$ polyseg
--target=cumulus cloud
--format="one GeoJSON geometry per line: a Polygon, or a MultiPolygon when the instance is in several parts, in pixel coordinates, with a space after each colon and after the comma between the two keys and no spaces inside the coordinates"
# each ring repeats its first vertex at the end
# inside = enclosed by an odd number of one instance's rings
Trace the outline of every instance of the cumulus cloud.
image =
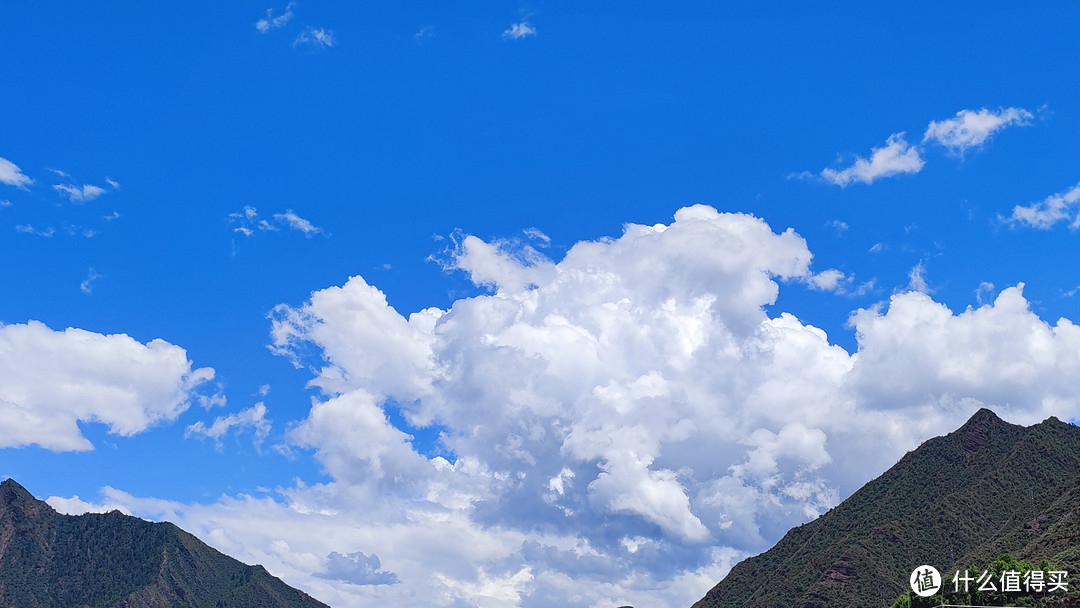
{"type": "Polygon", "coordinates": [[[1069,221],[1069,228],[1074,229],[1080,227],[1080,214],[1077,214],[1077,204],[1080,200],[1080,183],[1069,189],[1052,195],[1041,201],[1027,205],[1016,205],[1011,216],[1006,221],[1013,224],[1023,224],[1033,228],[1045,230],[1063,221],[1069,221]]]}
{"type": "Polygon", "coordinates": [[[33,180],[23,173],[19,167],[12,162],[0,156],[0,182],[18,188],[24,189],[28,186],[33,183],[33,180]]]}
{"type": "Polygon", "coordinates": [[[209,438],[214,441],[218,449],[222,449],[222,438],[231,431],[248,428],[253,431],[255,438],[255,445],[259,447],[271,431],[271,421],[266,418],[267,408],[263,402],[258,402],[252,407],[230,415],[216,417],[212,423],[208,425],[202,421],[198,421],[188,426],[185,430],[185,437],[209,438]]]}
{"type": "Polygon", "coordinates": [[[991,303],[956,313],[919,291],[905,291],[850,316],[858,350],[850,353],[789,312],[768,312],[782,289],[805,289],[815,275],[808,243],[792,230],[776,232],[759,218],[696,206],[679,210],[670,224],[626,225],[620,237],[576,243],[560,260],[545,258],[524,244],[455,236],[445,266],[467,274],[485,293],[405,315],[390,306],[384,293],[360,277],[314,293],[306,304],[278,306],[271,315],[273,349],[313,371],[312,385],[323,393],[286,438],[296,450],[310,450],[330,481],[281,489],[275,496],[227,496],[205,506],[158,502],[107,489],[99,504],[119,504],[146,517],[170,517],[223,551],[257,564],[337,607],[691,605],[742,557],[765,549],[792,526],[815,516],[884,470],[919,442],[956,427],[981,406],[991,406],[1010,421],[1029,425],[1050,415],[1068,419],[1080,414],[1080,330],[1067,318],[1050,325],[1033,313],[1020,285],[1002,290],[991,303]],[[434,448],[416,439],[421,428],[438,436],[434,448]]]}
{"type": "Polygon", "coordinates": [[[935,141],[949,149],[953,153],[962,155],[969,149],[982,147],[995,132],[1013,125],[1027,125],[1033,117],[1031,113],[1022,108],[1009,107],[994,112],[985,108],[977,111],[963,110],[957,113],[955,117],[941,121],[931,121],[924,135],[923,142],[935,141]]]}
{"type": "Polygon", "coordinates": [[[292,19],[293,15],[292,10],[295,5],[295,2],[289,2],[286,7],[283,14],[275,17],[273,8],[266,10],[266,17],[261,19],[256,22],[255,26],[258,31],[262,33],[266,33],[272,29],[278,29],[282,27],[292,19]]]}
{"type": "Polygon", "coordinates": [[[214,399],[197,392],[215,376],[211,368],[193,369],[182,348],[159,339],[143,344],[124,334],[105,335],[74,328],[56,332],[36,320],[24,324],[0,325],[0,447],[15,447],[35,444],[53,451],[89,450],[94,448],[79,429],[78,422],[105,424],[114,435],[132,436],[156,424],[173,421],[195,401],[214,399]]]}
{"type": "Polygon", "coordinates": [[[307,29],[300,33],[294,41],[293,45],[296,46],[306,45],[318,48],[329,48],[336,45],[336,40],[331,32],[323,28],[308,27],[307,29]]]}
{"type": "MultiPolygon", "coordinates": [[[[995,132],[1013,125],[1027,125],[1033,117],[1026,109],[1009,107],[995,112],[984,108],[977,111],[964,109],[958,112],[955,117],[941,121],[930,121],[921,143],[936,142],[947,148],[950,152],[962,156],[967,150],[981,148],[995,132]]],[[[818,176],[827,182],[843,187],[855,182],[870,184],[877,179],[903,174],[918,174],[925,164],[923,147],[909,144],[904,137],[906,133],[900,132],[890,136],[883,147],[872,149],[870,158],[857,157],[853,164],[842,169],[825,168],[818,176]]],[[[793,179],[814,179],[816,175],[808,171],[789,175],[793,179]]]]}
{"type": "Polygon", "coordinates": [[[537,33],[534,27],[526,21],[521,21],[523,22],[513,24],[501,34],[503,38],[509,40],[518,40],[533,36],[537,33]]]}
{"type": "Polygon", "coordinates": [[[890,135],[885,146],[872,149],[870,159],[858,157],[853,165],[840,170],[826,168],[820,174],[822,178],[831,183],[844,187],[854,182],[869,184],[878,179],[901,174],[912,174],[920,172],[925,163],[919,152],[918,148],[907,143],[903,132],[890,135]]]}
{"type": "Polygon", "coordinates": [[[66,196],[71,202],[79,204],[94,200],[106,192],[106,190],[98,186],[89,184],[78,186],[71,184],[58,184],[53,186],[56,191],[63,196],[66,196]]]}
{"type": "Polygon", "coordinates": [[[357,585],[382,585],[395,584],[399,582],[397,575],[391,572],[381,570],[381,563],[377,555],[373,554],[369,556],[361,552],[356,552],[345,555],[332,551],[327,557],[327,567],[326,572],[318,575],[324,578],[339,580],[357,585]]]}

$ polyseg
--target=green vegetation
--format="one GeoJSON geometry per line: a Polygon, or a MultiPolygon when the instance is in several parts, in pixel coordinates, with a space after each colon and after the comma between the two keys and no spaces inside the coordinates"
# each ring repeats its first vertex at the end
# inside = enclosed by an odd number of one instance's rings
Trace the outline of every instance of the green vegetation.
{"type": "MultiPolygon", "coordinates": [[[[951,586],[952,574],[964,564],[997,564],[1004,554],[1035,562],[1046,559],[1068,572],[1080,572],[1080,511],[1073,512],[1080,503],[1080,428],[1052,418],[1028,428],[1006,423],[984,408],[954,433],[928,441],[834,509],[812,522],[793,529],[771,550],[740,563],[693,608],[793,606],[797,608],[888,608],[899,595],[898,605],[923,606],[923,598],[905,596],[911,571],[920,564],[935,565],[951,586]]],[[[945,594],[929,605],[960,601],[945,594]]]]}
{"type": "Polygon", "coordinates": [[[104,514],[90,514],[74,517],[59,514],[10,479],[0,484],[0,606],[17,606],[21,608],[141,608],[147,606],[205,608],[327,608],[323,604],[284,584],[261,567],[247,566],[217,551],[170,523],[151,523],[116,511],[104,514]]]}

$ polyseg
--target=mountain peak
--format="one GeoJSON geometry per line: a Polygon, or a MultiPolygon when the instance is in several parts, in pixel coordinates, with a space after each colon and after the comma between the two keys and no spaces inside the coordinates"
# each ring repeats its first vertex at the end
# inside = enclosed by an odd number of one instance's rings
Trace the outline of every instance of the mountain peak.
{"type": "Polygon", "coordinates": [[[991,423],[993,424],[1006,422],[988,408],[982,407],[969,419],[965,425],[976,423],[991,423]]]}
{"type": "Polygon", "coordinates": [[[150,522],[115,511],[103,514],[61,515],[13,480],[9,479],[0,485],[0,606],[154,606],[165,607],[227,605],[275,608],[329,608],[321,603],[269,574],[264,568],[248,566],[217,551],[173,524],[150,522]]]}
{"type": "Polygon", "coordinates": [[[1000,418],[992,411],[985,407],[980,409],[956,432],[959,436],[961,446],[968,452],[977,452],[987,446],[995,430],[1013,426],[1000,418]]]}
{"type": "Polygon", "coordinates": [[[907,590],[907,574],[917,564],[931,564],[943,572],[973,564],[988,564],[1003,552],[1035,564],[1044,558],[1063,570],[1080,569],[1080,556],[1074,551],[1080,519],[1075,507],[1080,497],[1080,428],[1054,419],[1029,427],[1011,424],[982,407],[956,432],[929,440],[826,514],[792,530],[767,552],[740,562],[692,608],[758,608],[781,606],[804,608],[852,608],[876,605],[907,590]]]}
{"type": "Polygon", "coordinates": [[[23,487],[14,480],[9,478],[0,484],[0,508],[4,508],[16,505],[33,505],[40,502],[23,487]]]}

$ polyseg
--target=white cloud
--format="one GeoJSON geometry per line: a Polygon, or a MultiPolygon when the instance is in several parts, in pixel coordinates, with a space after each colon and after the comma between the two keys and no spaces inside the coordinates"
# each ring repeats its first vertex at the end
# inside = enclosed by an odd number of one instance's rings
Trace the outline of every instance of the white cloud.
{"type": "Polygon", "coordinates": [[[7,159],[0,157],[0,182],[12,186],[19,188],[24,189],[34,181],[21,172],[19,167],[7,159]]]}
{"type": "Polygon", "coordinates": [[[889,137],[884,147],[873,148],[870,159],[859,157],[854,164],[839,171],[827,168],[821,172],[821,177],[831,183],[844,187],[854,182],[870,184],[876,179],[909,173],[918,173],[924,165],[924,161],[920,156],[918,148],[907,143],[904,139],[904,133],[896,133],[889,137]]]}
{"type": "Polygon", "coordinates": [[[1071,230],[1080,227],[1080,217],[1077,213],[1077,204],[1080,200],[1080,183],[1067,190],[1054,194],[1041,201],[1024,206],[1016,205],[1007,221],[1014,224],[1024,224],[1037,229],[1048,229],[1060,222],[1069,220],[1071,230]]]}
{"type": "Polygon", "coordinates": [[[231,430],[249,428],[255,433],[255,446],[260,446],[271,430],[271,421],[266,418],[267,408],[263,402],[258,402],[252,407],[230,415],[216,417],[210,425],[206,425],[203,421],[198,421],[188,426],[185,430],[185,437],[194,437],[213,439],[220,450],[222,445],[221,439],[231,430]]]}
{"type": "Polygon", "coordinates": [[[44,230],[38,230],[29,224],[21,224],[15,226],[15,230],[22,233],[31,234],[48,238],[55,234],[54,228],[50,227],[44,230]]]}
{"type": "Polygon", "coordinates": [[[294,230],[301,231],[304,235],[309,237],[315,234],[323,233],[322,229],[315,226],[309,221],[297,215],[289,208],[284,214],[274,214],[274,219],[280,223],[294,230]]]}
{"type": "Polygon", "coordinates": [[[434,35],[433,27],[429,25],[424,26],[413,35],[414,39],[418,44],[422,44],[422,43],[430,38],[434,35]]]}
{"type": "Polygon", "coordinates": [[[838,236],[842,234],[849,229],[849,225],[845,222],[838,219],[834,219],[827,222],[826,225],[833,228],[836,232],[838,236]]]}
{"type": "Polygon", "coordinates": [[[4,199],[6,200],[0,200],[0,208],[4,208],[11,207],[12,205],[11,201],[4,199]]]}
{"type": "Polygon", "coordinates": [[[289,209],[282,213],[273,214],[271,221],[261,218],[256,208],[248,205],[239,212],[232,213],[226,218],[233,227],[233,231],[252,237],[256,232],[279,232],[283,227],[300,232],[309,237],[318,234],[329,236],[323,229],[314,225],[308,220],[297,215],[293,210],[289,209]]]}
{"type": "Polygon", "coordinates": [[[925,278],[926,271],[924,262],[920,261],[910,270],[908,275],[909,279],[908,290],[924,293],[928,293],[930,290],[925,278]]]}
{"type": "Polygon", "coordinates": [[[106,183],[111,187],[116,190],[120,189],[120,184],[116,181],[106,176],[105,179],[106,183]]]}
{"type": "Polygon", "coordinates": [[[103,188],[93,185],[88,185],[78,186],[70,184],[58,184],[53,186],[56,191],[60,194],[68,197],[71,202],[80,204],[97,198],[106,192],[103,188]]]}
{"type": "Polygon", "coordinates": [[[523,22],[513,24],[506,30],[502,34],[502,38],[510,40],[518,40],[533,36],[537,33],[534,27],[526,21],[521,21],[523,22]]]}
{"type": "Polygon", "coordinates": [[[533,227],[523,230],[523,234],[529,239],[538,243],[542,247],[546,247],[550,245],[551,241],[550,237],[537,228],[533,227]]]}
{"type": "Polygon", "coordinates": [[[293,44],[294,46],[307,45],[319,48],[328,48],[336,45],[336,40],[331,32],[322,28],[317,28],[309,27],[298,35],[293,44]]]}
{"type": "Polygon", "coordinates": [[[291,1],[286,7],[283,14],[275,17],[273,8],[266,10],[266,17],[261,19],[256,22],[255,26],[258,31],[262,33],[266,33],[272,29],[277,29],[282,27],[293,18],[292,8],[296,5],[291,1]]]}
{"type": "Polygon", "coordinates": [[[931,121],[924,135],[923,142],[935,141],[948,148],[951,152],[962,155],[969,149],[981,147],[994,133],[1011,125],[1027,125],[1033,117],[1031,113],[1022,108],[1009,107],[994,112],[984,108],[978,111],[962,110],[953,118],[941,121],[931,121]]]}
{"type": "Polygon", "coordinates": [[[812,275],[807,278],[807,283],[812,287],[824,291],[843,291],[844,287],[852,280],[837,269],[828,269],[812,275]]]}
{"type": "Polygon", "coordinates": [[[87,278],[80,283],[80,290],[85,294],[90,295],[93,290],[93,286],[96,281],[104,276],[98,273],[91,267],[88,272],[87,278]]]}
{"type": "MultiPolygon", "coordinates": [[[[578,243],[556,262],[516,243],[457,237],[448,263],[491,291],[405,316],[390,307],[383,293],[360,277],[317,292],[303,306],[279,306],[272,315],[273,346],[278,353],[317,367],[311,384],[324,393],[287,436],[294,449],[311,449],[331,482],[285,488],[273,497],[227,496],[204,506],[141,499],[107,488],[102,501],[154,518],[166,516],[242,561],[259,564],[331,605],[345,607],[691,605],[740,558],[768,548],[783,532],[828,508],[927,438],[955,428],[981,405],[993,406],[1008,420],[1029,425],[1052,414],[1067,420],[1080,414],[1080,329],[1064,318],[1051,326],[1032,313],[1020,285],[1002,290],[993,303],[956,314],[924,293],[908,291],[850,317],[859,349],[851,354],[790,313],[766,313],[783,289],[804,289],[814,276],[808,244],[792,230],[776,233],[761,219],[697,206],[679,210],[671,224],[626,225],[620,237],[578,243]],[[429,447],[413,434],[425,426],[440,439],[429,447]],[[409,426],[391,422],[390,407],[397,408],[409,426]],[[313,363],[302,358],[313,348],[322,357],[313,363]]],[[[89,505],[72,497],[65,509],[89,505]]]]}
{"type": "Polygon", "coordinates": [[[194,400],[201,400],[196,390],[213,378],[214,372],[211,368],[192,369],[184,349],[159,339],[143,344],[123,334],[104,335],[74,328],[55,332],[38,321],[25,324],[0,325],[0,447],[15,447],[35,444],[53,451],[88,450],[94,448],[79,429],[77,422],[106,424],[111,433],[130,437],[158,423],[173,421],[194,400]]]}

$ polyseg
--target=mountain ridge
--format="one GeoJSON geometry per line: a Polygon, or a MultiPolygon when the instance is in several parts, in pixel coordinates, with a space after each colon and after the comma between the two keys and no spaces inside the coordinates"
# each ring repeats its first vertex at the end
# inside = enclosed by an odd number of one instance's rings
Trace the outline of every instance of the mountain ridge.
{"type": "Polygon", "coordinates": [[[815,520],[792,529],[771,549],[739,563],[692,608],[793,606],[799,608],[886,606],[907,589],[907,575],[919,564],[935,565],[943,573],[975,563],[987,565],[1004,552],[1022,559],[1048,559],[1080,564],[1080,515],[1074,505],[1080,504],[1080,428],[1052,417],[1029,427],[1010,424],[983,407],[956,431],[928,440],[901,458],[894,466],[815,520]]]}
{"type": "Polygon", "coordinates": [[[0,483],[0,606],[26,608],[177,608],[330,608],[301,591],[294,589],[270,574],[261,566],[248,566],[213,549],[189,533],[169,522],[153,523],[115,511],[74,516],[60,514],[45,502],[38,500],[13,479],[0,483]]]}

